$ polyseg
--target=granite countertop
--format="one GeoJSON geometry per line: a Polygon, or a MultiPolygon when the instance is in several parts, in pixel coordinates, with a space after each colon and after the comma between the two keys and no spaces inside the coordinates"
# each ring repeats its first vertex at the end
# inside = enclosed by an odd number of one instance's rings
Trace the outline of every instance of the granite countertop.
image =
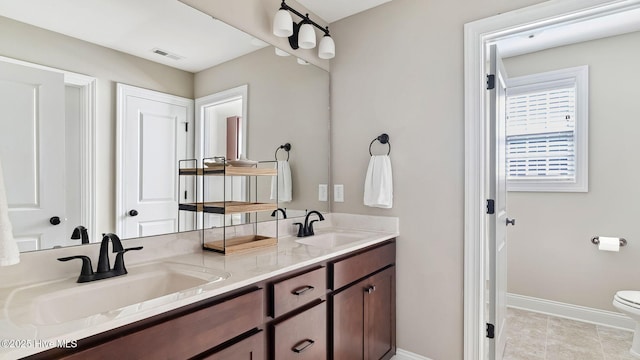
{"type": "MultiPolygon", "coordinates": [[[[358,234],[361,238],[347,244],[326,249],[298,242],[299,238],[288,236],[279,238],[278,245],[241,254],[222,255],[217,253],[200,251],[193,253],[156,259],[150,262],[128,266],[129,274],[135,274],[149,267],[150,263],[156,263],[209,269],[214,274],[229,276],[225,280],[208,283],[150,300],[121,307],[117,309],[64,322],[48,321],[44,326],[16,320],[34,311],[29,300],[22,300],[20,292],[33,291],[33,287],[61,284],[68,287],[75,286],[76,277],[62,279],[35,284],[26,284],[0,289],[0,295],[3,300],[3,311],[0,315],[0,359],[12,359],[37,353],[57,346],[58,341],[81,345],[81,339],[229,292],[275,276],[342,255],[397,237],[399,233],[397,227],[384,229],[373,226],[376,231],[347,229],[341,227],[340,220],[316,231],[317,236],[333,233],[358,234]]],[[[106,279],[92,284],[112,280],[106,279]]],[[[24,299],[33,298],[22,295],[24,299]]]]}

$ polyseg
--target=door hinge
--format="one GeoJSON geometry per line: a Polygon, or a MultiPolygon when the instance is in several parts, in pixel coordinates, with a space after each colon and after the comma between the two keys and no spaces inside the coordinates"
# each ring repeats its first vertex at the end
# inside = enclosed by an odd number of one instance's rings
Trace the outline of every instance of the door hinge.
{"type": "Polygon", "coordinates": [[[491,90],[495,88],[495,75],[491,74],[490,74],[488,75],[487,76],[487,90],[491,90]]]}
{"type": "Polygon", "coordinates": [[[495,328],[493,324],[489,323],[486,323],[487,327],[486,329],[487,333],[486,337],[492,339],[494,338],[495,334],[494,335],[495,329],[495,328]]]}
{"type": "Polygon", "coordinates": [[[487,214],[494,214],[495,212],[495,201],[492,199],[487,199],[487,214]]]}

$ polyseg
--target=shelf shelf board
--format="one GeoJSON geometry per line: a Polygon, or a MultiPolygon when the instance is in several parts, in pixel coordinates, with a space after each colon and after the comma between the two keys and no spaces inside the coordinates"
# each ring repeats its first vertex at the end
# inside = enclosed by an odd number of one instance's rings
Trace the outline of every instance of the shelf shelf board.
{"type": "Polygon", "coordinates": [[[244,236],[226,239],[226,241],[222,240],[210,241],[203,244],[203,249],[219,252],[226,254],[235,253],[266,247],[277,245],[277,238],[259,235],[250,235],[248,236],[244,236]]]}
{"type": "Polygon", "coordinates": [[[277,169],[247,167],[217,166],[216,167],[196,168],[183,168],[179,169],[179,175],[199,175],[222,176],[277,176],[277,169]]]}
{"type": "Polygon", "coordinates": [[[215,202],[193,203],[189,203],[179,204],[179,209],[188,211],[214,213],[219,214],[232,214],[252,212],[272,211],[277,209],[277,204],[273,203],[258,203],[234,201],[228,201],[226,202],[215,202]]]}

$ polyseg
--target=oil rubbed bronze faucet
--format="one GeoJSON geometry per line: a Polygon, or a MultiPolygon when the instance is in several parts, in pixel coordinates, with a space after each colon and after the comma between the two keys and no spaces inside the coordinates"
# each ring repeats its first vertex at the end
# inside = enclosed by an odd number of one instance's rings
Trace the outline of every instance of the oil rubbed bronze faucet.
{"type": "Polygon", "coordinates": [[[305,218],[304,224],[298,222],[293,224],[299,226],[298,230],[297,237],[305,237],[314,235],[313,223],[317,221],[321,221],[325,220],[322,214],[315,210],[313,210],[308,212],[305,218]],[[309,217],[314,214],[318,215],[319,220],[313,220],[309,223],[309,217]]]}
{"type": "Polygon", "coordinates": [[[87,229],[83,226],[77,226],[73,231],[71,237],[71,239],[76,240],[80,240],[81,238],[81,243],[84,244],[88,244],[90,243],[87,229]]]}
{"type": "Polygon", "coordinates": [[[282,213],[283,217],[283,219],[287,219],[287,217],[286,208],[278,208],[272,212],[271,215],[273,217],[275,217],[278,211],[282,213]]]}
{"type": "Polygon", "coordinates": [[[136,247],[124,249],[118,236],[112,233],[104,234],[101,244],[97,269],[95,274],[92,267],[91,260],[88,256],[81,255],[59,258],[58,261],[67,261],[75,259],[81,259],[83,263],[77,282],[82,283],[109,278],[127,274],[127,271],[124,262],[124,255],[127,251],[134,250],[140,250],[144,247],[136,247]],[[117,253],[114,268],[110,268],[109,254],[108,253],[110,241],[112,245],[112,252],[117,253]]]}

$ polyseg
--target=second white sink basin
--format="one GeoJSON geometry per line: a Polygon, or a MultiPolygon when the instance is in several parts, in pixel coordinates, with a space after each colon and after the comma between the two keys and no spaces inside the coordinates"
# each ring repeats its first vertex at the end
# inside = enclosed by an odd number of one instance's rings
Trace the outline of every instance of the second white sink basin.
{"type": "Polygon", "coordinates": [[[167,263],[154,263],[147,265],[129,268],[129,274],[117,277],[80,284],[75,283],[70,279],[23,287],[11,294],[7,306],[9,318],[15,323],[37,325],[53,325],[98,315],[113,319],[130,306],[135,305],[135,311],[155,306],[202,291],[204,286],[230,278],[228,273],[190,265],[167,263]]]}
{"type": "Polygon", "coordinates": [[[331,232],[318,234],[311,236],[297,239],[295,241],[301,244],[312,246],[325,249],[332,249],[366,239],[372,236],[372,233],[366,232],[351,232],[341,231],[339,232],[331,232]]]}

